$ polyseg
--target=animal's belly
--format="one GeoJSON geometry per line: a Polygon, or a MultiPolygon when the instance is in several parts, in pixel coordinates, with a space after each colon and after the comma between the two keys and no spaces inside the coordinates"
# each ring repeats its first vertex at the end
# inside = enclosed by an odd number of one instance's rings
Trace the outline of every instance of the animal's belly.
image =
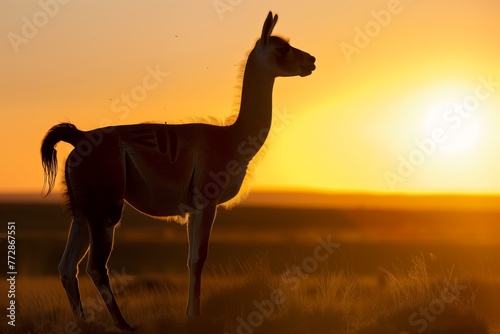
{"type": "Polygon", "coordinates": [[[142,194],[142,196],[138,196],[135,194],[127,194],[125,198],[130,205],[139,211],[150,216],[161,217],[166,217],[170,216],[183,215],[189,211],[183,208],[190,207],[181,203],[188,201],[178,201],[183,195],[167,194],[154,194],[150,193],[148,194],[142,194]]]}
{"type": "Polygon", "coordinates": [[[173,164],[166,161],[157,155],[152,155],[145,159],[143,153],[139,158],[139,154],[127,156],[126,188],[125,195],[127,202],[140,211],[153,216],[162,216],[183,215],[188,212],[195,210],[193,201],[201,200],[201,203],[208,203],[215,200],[218,205],[224,203],[235,197],[239,191],[246,173],[246,168],[240,167],[235,171],[234,167],[230,171],[220,168],[214,168],[220,172],[209,172],[205,174],[196,169],[195,164],[187,159],[173,164]],[[204,180],[202,184],[195,180],[204,180]],[[149,163],[142,163],[142,160],[149,161],[149,163]]]}
{"type": "Polygon", "coordinates": [[[189,191],[192,174],[192,169],[187,163],[183,166],[175,166],[161,161],[157,161],[150,165],[146,165],[139,168],[134,164],[127,164],[125,198],[127,202],[140,211],[149,215],[156,216],[164,216],[183,215],[187,211],[183,209],[191,203],[189,191]]]}

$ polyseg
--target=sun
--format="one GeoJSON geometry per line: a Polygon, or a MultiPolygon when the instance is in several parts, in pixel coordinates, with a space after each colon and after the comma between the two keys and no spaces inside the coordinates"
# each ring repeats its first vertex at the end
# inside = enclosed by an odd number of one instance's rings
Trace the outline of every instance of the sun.
{"type": "Polygon", "coordinates": [[[436,144],[436,150],[443,153],[450,154],[457,154],[469,152],[476,147],[480,137],[481,131],[481,123],[479,117],[476,113],[468,111],[461,103],[453,102],[444,102],[432,107],[426,117],[424,127],[426,136],[431,137],[438,132],[440,140],[436,144]]]}

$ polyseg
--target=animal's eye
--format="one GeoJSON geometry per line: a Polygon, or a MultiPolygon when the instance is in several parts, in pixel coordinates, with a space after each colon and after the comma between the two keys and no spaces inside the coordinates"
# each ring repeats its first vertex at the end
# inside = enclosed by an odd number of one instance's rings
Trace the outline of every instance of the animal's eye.
{"type": "Polygon", "coordinates": [[[276,49],[281,55],[285,55],[290,51],[290,47],[288,46],[281,46],[276,49]]]}

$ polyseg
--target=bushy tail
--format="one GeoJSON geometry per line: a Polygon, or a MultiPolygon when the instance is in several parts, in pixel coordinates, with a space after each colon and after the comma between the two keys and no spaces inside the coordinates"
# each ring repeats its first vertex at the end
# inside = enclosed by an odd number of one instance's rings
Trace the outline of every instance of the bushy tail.
{"type": "Polygon", "coordinates": [[[47,133],[42,142],[41,151],[42,164],[44,171],[44,184],[42,190],[42,197],[47,197],[51,192],[55,184],[58,166],[57,157],[57,151],[55,150],[55,146],[58,142],[63,141],[71,144],[76,147],[76,143],[84,137],[83,133],[70,123],[60,123],[60,124],[53,126],[47,133]]]}

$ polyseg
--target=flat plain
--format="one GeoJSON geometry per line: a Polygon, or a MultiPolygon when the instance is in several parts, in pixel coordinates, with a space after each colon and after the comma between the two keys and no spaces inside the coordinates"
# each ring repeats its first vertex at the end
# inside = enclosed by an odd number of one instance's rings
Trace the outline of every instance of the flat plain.
{"type": "MultiPolygon", "coordinates": [[[[143,216],[127,206],[121,225],[116,231],[115,246],[108,265],[116,296],[126,318],[141,333],[455,333],[500,333],[500,313],[497,302],[500,296],[500,241],[498,224],[500,212],[488,211],[338,209],[258,207],[241,206],[230,210],[220,210],[213,230],[209,257],[204,271],[202,293],[202,317],[192,320],[185,319],[184,313],[187,296],[187,238],[185,225],[143,216]]],[[[57,265],[64,249],[70,218],[59,204],[0,203],[0,220],[5,227],[8,221],[16,221],[16,262],[18,274],[16,284],[16,327],[9,326],[4,316],[0,328],[3,333],[97,333],[116,332],[97,292],[85,274],[85,260],[79,265],[82,300],[87,312],[87,320],[74,321],[57,273],[57,265]]],[[[0,307],[5,311],[8,301],[6,296],[0,299],[0,307]]],[[[2,250],[6,254],[6,244],[2,238],[2,250]]],[[[2,297],[8,286],[2,283],[2,297]]]]}

